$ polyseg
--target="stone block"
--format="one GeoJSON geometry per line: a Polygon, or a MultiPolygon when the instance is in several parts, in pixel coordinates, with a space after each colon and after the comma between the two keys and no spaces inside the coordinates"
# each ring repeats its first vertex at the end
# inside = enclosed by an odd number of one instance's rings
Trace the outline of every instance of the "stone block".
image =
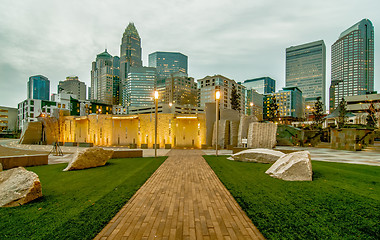
{"type": "Polygon", "coordinates": [[[0,207],[12,207],[19,206],[25,204],[42,196],[42,190],[40,181],[38,176],[36,173],[29,171],[22,167],[18,167],[5,171],[0,172],[0,207]]]}
{"type": "Polygon", "coordinates": [[[93,147],[93,143],[81,142],[79,142],[78,145],[80,147],[93,147]]]}
{"type": "Polygon", "coordinates": [[[117,150],[115,151],[114,151],[112,156],[111,159],[120,158],[132,158],[143,157],[143,151],[141,150],[117,150]]]}
{"type": "Polygon", "coordinates": [[[2,165],[4,170],[5,169],[9,169],[17,167],[25,167],[32,166],[47,165],[48,163],[48,154],[36,154],[34,155],[27,155],[7,156],[0,156],[0,162],[2,165]]]}
{"type": "Polygon", "coordinates": [[[238,147],[243,147],[242,139],[247,139],[248,137],[249,124],[253,122],[257,122],[257,118],[254,116],[247,116],[243,115],[240,117],[240,121],[238,131],[238,147]]]}
{"type": "Polygon", "coordinates": [[[276,141],[277,125],[271,122],[267,123],[252,122],[249,126],[248,135],[248,148],[268,148],[270,149],[276,146],[276,141]]]}
{"type": "Polygon", "coordinates": [[[165,149],[171,149],[171,144],[165,144],[165,149]]]}
{"type": "Polygon", "coordinates": [[[230,121],[230,145],[234,147],[237,147],[238,143],[239,124],[239,121],[230,121]]]}
{"type": "Polygon", "coordinates": [[[141,149],[148,149],[148,144],[141,144],[141,149]]]}

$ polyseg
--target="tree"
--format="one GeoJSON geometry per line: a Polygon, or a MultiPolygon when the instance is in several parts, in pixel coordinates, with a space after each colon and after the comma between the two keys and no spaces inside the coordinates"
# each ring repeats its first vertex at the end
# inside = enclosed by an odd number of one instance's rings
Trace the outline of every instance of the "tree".
{"type": "Polygon", "coordinates": [[[346,102],[343,97],[342,99],[338,106],[339,113],[338,114],[338,118],[337,125],[338,123],[338,128],[342,128],[345,124],[347,120],[347,115],[346,117],[347,113],[346,106],[346,102]]]}
{"type": "Polygon", "coordinates": [[[368,110],[368,114],[366,119],[367,123],[368,126],[374,128],[376,127],[377,121],[378,120],[375,114],[376,112],[376,110],[373,104],[374,103],[371,103],[368,110]]]}
{"type": "Polygon", "coordinates": [[[279,107],[277,103],[277,101],[275,95],[272,95],[270,99],[269,98],[268,111],[269,116],[266,118],[270,121],[275,122],[276,118],[277,119],[279,112],[278,114],[278,109],[279,107]]]}
{"type": "Polygon", "coordinates": [[[314,107],[313,108],[313,112],[315,124],[318,127],[320,127],[324,120],[323,117],[323,103],[321,101],[321,97],[318,97],[314,107]]]}
{"type": "Polygon", "coordinates": [[[238,93],[235,85],[233,85],[231,95],[230,102],[231,100],[231,108],[234,110],[240,111],[241,110],[240,103],[240,94],[238,93]]]}

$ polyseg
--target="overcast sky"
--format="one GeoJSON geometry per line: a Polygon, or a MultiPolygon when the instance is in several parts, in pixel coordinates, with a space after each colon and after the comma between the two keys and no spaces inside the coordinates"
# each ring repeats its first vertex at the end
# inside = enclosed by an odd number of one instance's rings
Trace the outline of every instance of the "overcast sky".
{"type": "Polygon", "coordinates": [[[379,41],[380,25],[380,0],[290,0],[286,1],[260,0],[164,0],[121,0],[115,1],[75,0],[40,0],[12,1],[0,0],[0,106],[17,107],[18,103],[26,99],[26,89],[28,77],[40,74],[50,78],[51,93],[57,93],[57,83],[71,75],[76,75],[89,86],[90,80],[91,63],[106,46],[110,54],[119,56],[122,35],[129,22],[134,22],[142,40],[143,64],[148,65],[147,56],[154,51],[177,51],[189,56],[189,76],[199,79],[209,75],[220,74],[238,81],[269,75],[277,81],[276,88],[281,89],[285,84],[285,48],[322,39],[326,43],[327,59],[326,86],[330,86],[331,79],[330,74],[331,45],[338,39],[340,33],[364,18],[371,19],[375,29],[375,90],[380,91],[379,41]]]}

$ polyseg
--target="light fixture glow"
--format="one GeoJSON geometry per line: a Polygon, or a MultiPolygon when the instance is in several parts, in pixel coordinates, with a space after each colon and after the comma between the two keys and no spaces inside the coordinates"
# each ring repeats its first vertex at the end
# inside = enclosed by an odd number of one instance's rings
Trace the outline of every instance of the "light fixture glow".
{"type": "Polygon", "coordinates": [[[220,98],[220,91],[216,91],[216,95],[215,95],[217,100],[221,99],[220,98]]]}
{"type": "Polygon", "coordinates": [[[159,95],[158,96],[158,91],[155,91],[154,94],[154,98],[157,99],[158,99],[159,95]]]}

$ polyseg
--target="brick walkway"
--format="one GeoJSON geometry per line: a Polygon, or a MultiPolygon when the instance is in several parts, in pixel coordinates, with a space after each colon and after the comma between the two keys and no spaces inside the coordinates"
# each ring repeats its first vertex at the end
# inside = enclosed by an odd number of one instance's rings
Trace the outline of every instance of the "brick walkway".
{"type": "Polygon", "coordinates": [[[202,152],[198,150],[171,150],[169,157],[100,233],[95,239],[265,239],[242,210],[206,162],[201,156],[202,152]]]}

